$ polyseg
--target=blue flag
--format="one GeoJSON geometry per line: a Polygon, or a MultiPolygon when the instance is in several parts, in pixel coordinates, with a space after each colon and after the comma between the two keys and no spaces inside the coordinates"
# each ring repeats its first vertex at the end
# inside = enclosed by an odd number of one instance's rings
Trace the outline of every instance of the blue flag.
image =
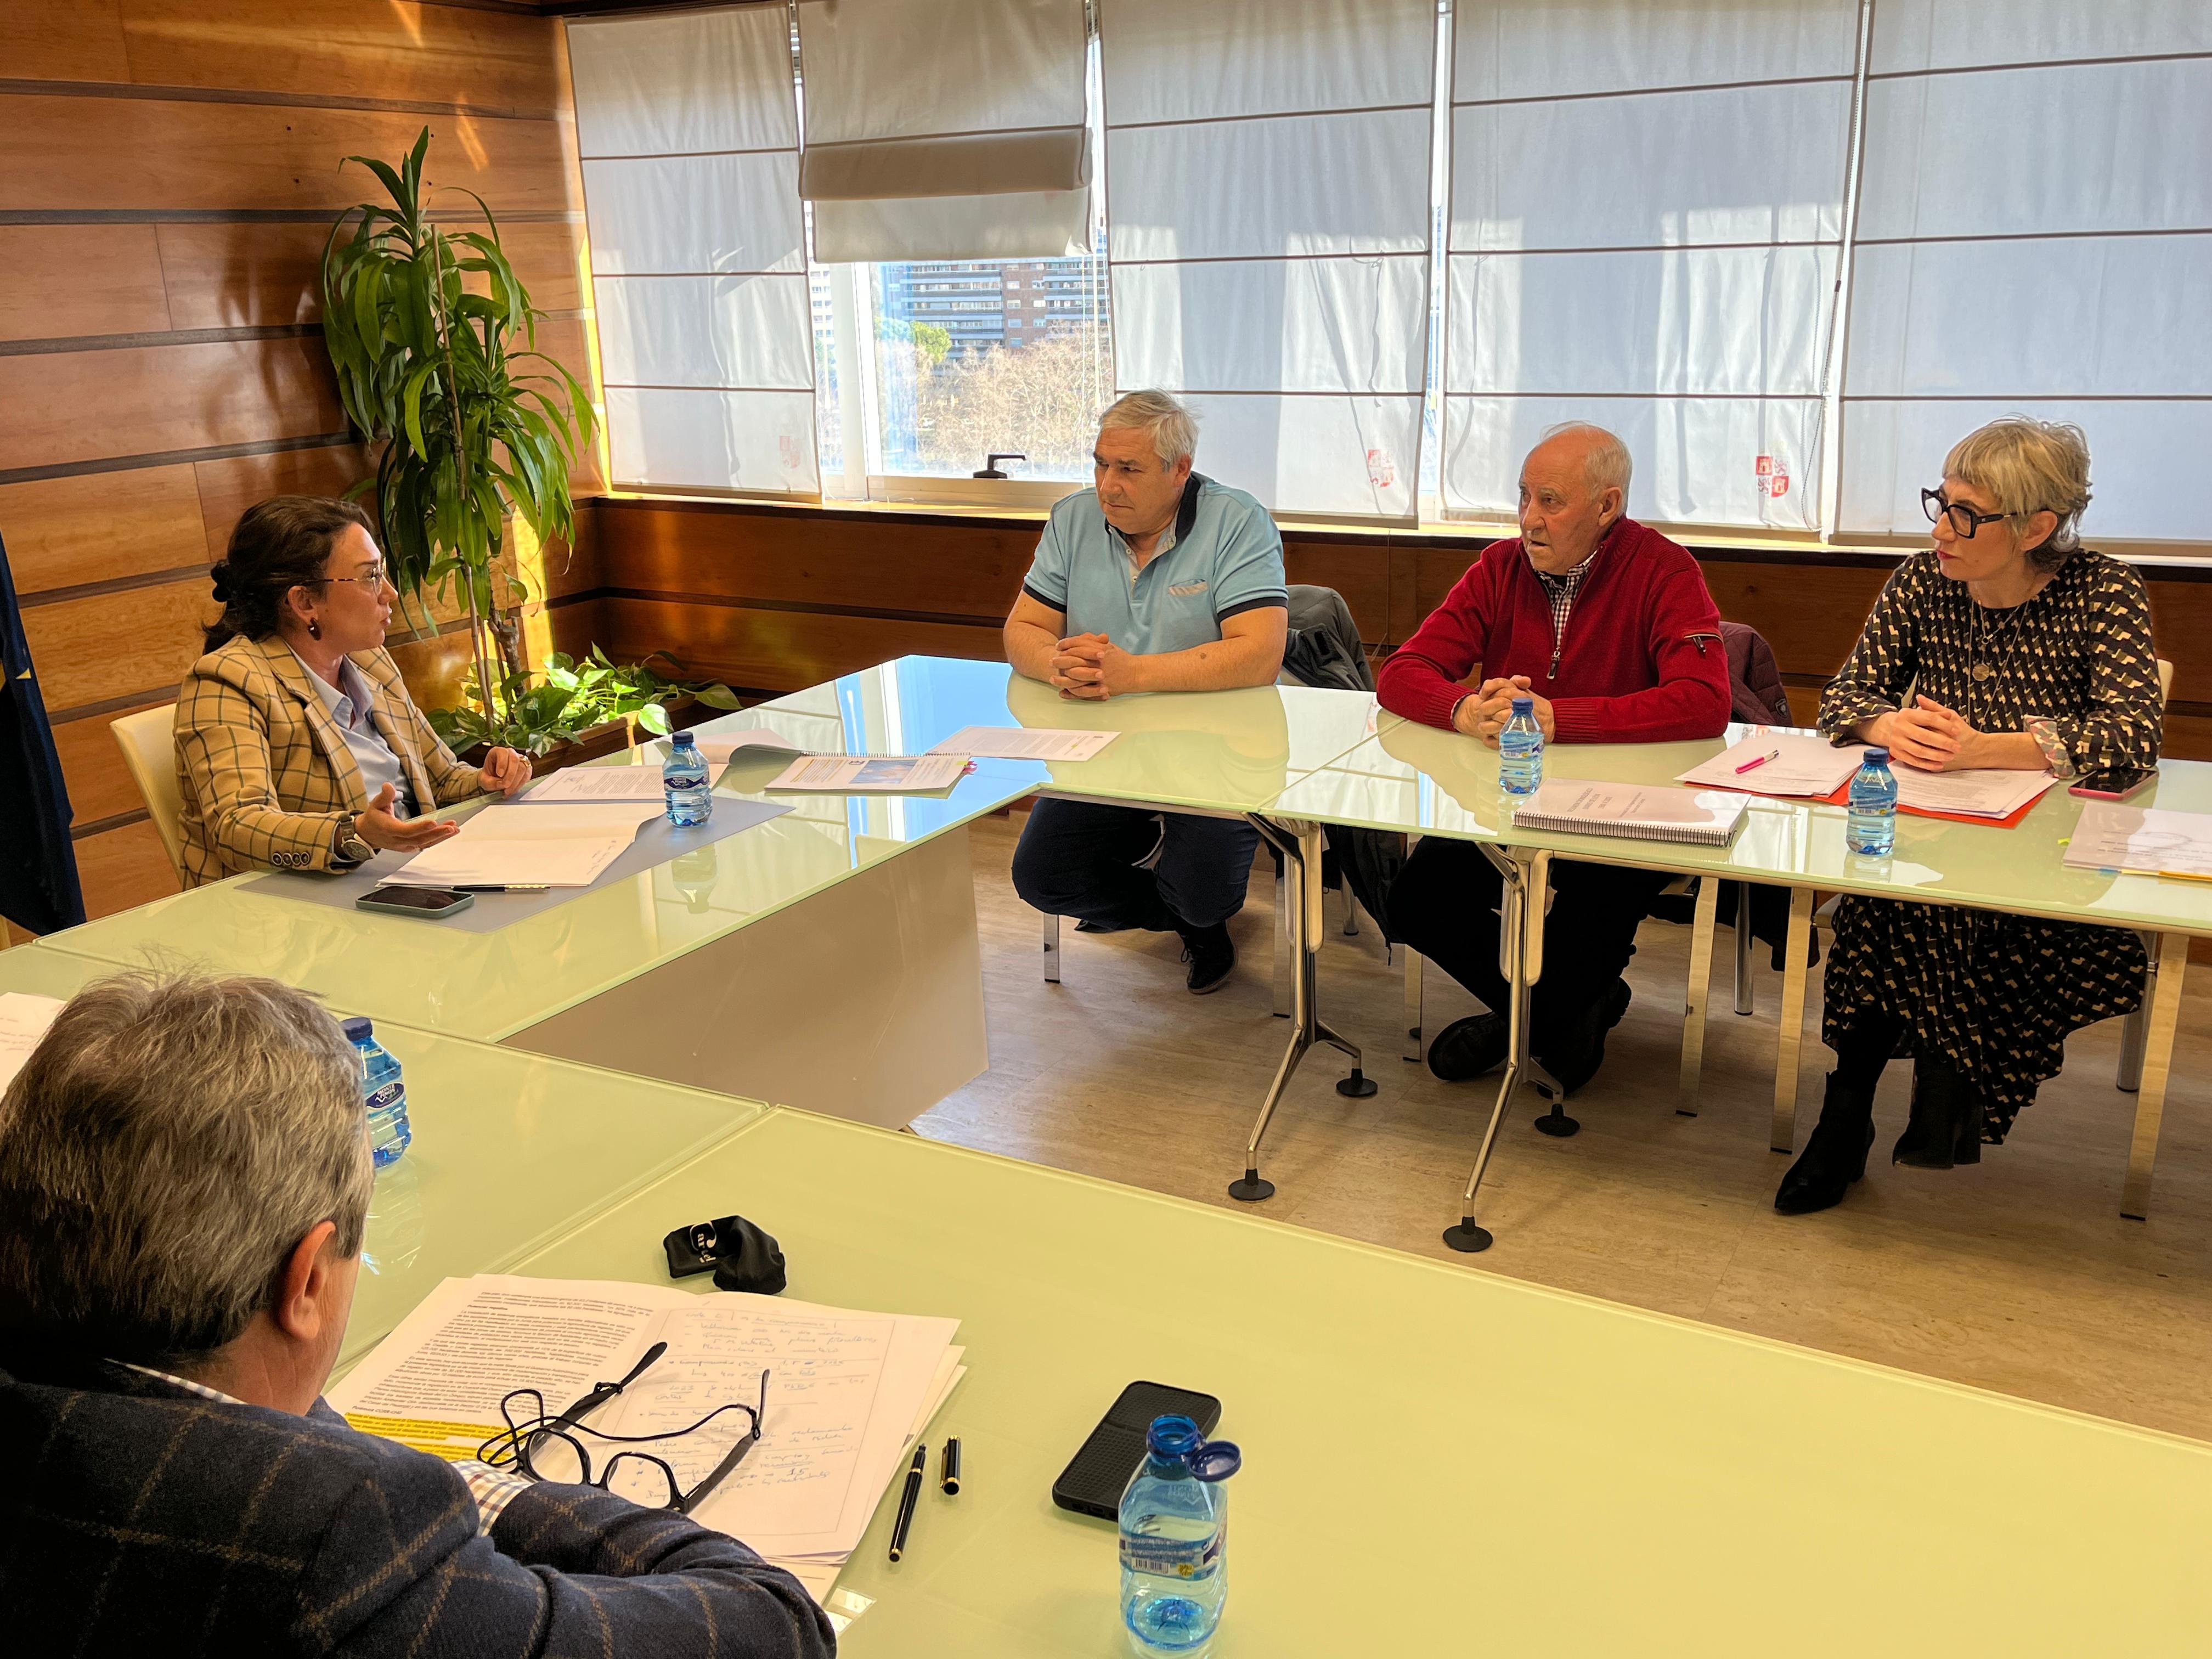
{"type": "Polygon", "coordinates": [[[34,933],[46,935],[86,920],[70,832],[73,815],[24,629],[3,544],[0,542],[0,915],[34,933]]]}

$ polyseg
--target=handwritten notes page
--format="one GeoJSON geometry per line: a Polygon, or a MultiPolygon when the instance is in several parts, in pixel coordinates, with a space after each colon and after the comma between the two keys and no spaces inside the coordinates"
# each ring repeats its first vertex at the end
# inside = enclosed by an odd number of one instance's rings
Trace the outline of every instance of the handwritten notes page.
{"type": "Polygon", "coordinates": [[[2084,807],[2062,860],[2071,866],[2212,878],[2212,815],[2092,801],[2084,807]]]}
{"type": "MultiPolygon", "coordinates": [[[[585,1426],[612,1434],[651,1434],[685,1428],[722,1405],[758,1403],[763,1370],[769,1372],[762,1440],[702,1507],[699,1517],[774,1559],[804,1559],[833,1570],[857,1543],[915,1439],[962,1373],[956,1320],[853,1311],[771,1297],[708,1295],[619,1283],[484,1276],[445,1281],[328,1395],[356,1426],[453,1460],[469,1457],[502,1425],[500,1400],[514,1388],[537,1388],[555,1413],[602,1381],[621,1377],[655,1341],[668,1351],[622,1395],[589,1416],[585,1426]]],[[[745,1414],[731,1411],[691,1436],[650,1445],[688,1486],[708,1473],[745,1429],[745,1414]]]]}
{"type": "Polygon", "coordinates": [[[1835,748],[1823,737],[1771,730],[1747,738],[1719,755],[1676,776],[1678,782],[1779,797],[1826,797],[1857,771],[1865,749],[1861,745],[1835,748]]]}
{"type": "Polygon", "coordinates": [[[28,994],[11,993],[0,994],[0,1089],[4,1089],[22,1067],[64,1004],[60,1000],[28,994]]]}

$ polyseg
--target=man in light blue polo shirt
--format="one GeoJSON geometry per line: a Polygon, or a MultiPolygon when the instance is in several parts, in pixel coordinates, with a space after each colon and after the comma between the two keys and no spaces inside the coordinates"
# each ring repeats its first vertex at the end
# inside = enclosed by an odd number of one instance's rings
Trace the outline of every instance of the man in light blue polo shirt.
{"type": "MultiPolygon", "coordinates": [[[[1004,631],[1008,659],[1020,674],[1055,685],[1066,698],[1094,700],[1145,691],[1224,690],[1273,684],[1280,670],[1287,632],[1287,595],[1280,538],[1269,515],[1252,496],[1194,473],[1194,420],[1164,392],[1127,394],[1104,413],[1094,451],[1095,489],[1067,496],[1054,509],[1004,631]]],[[[1047,799],[1034,807],[1012,862],[1014,885],[1027,903],[1051,914],[1075,916],[1094,932],[1135,928],[1176,932],[1183,940],[1189,990],[1203,995],[1224,983],[1236,960],[1225,923],[1242,907],[1258,836],[1247,823],[1047,799]]]]}

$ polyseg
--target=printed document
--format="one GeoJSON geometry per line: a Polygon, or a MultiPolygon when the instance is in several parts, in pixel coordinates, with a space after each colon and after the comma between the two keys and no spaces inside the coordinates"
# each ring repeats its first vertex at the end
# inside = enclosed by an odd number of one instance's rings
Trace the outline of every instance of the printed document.
{"type": "Polygon", "coordinates": [[[2040,796],[2056,781],[2048,773],[1994,769],[1928,772],[1895,763],[1893,757],[1892,769],[1898,781],[1899,806],[1925,811],[2002,819],[2040,796]]]}
{"type": "Polygon", "coordinates": [[[64,1005],[57,999],[27,993],[0,993],[0,1089],[4,1089],[21,1070],[64,1005]]]}
{"type": "Polygon", "coordinates": [[[629,848],[639,827],[663,811],[659,797],[649,802],[592,802],[531,805],[507,804],[484,808],[464,821],[459,834],[416,855],[386,879],[392,884],[441,887],[501,884],[587,886],[629,848]]]}
{"type": "MultiPolygon", "coordinates": [[[[621,1378],[656,1341],[668,1349],[628,1390],[586,1418],[580,1439],[594,1456],[621,1449],[588,1433],[642,1435],[684,1429],[725,1404],[757,1405],[768,1372],[762,1439],[697,1511],[702,1522],[732,1534],[769,1558],[805,1558],[831,1572],[857,1543],[917,1437],[962,1373],[956,1320],[834,1309],[779,1297],[698,1293],[644,1285],[488,1275],[445,1281],[327,1396],[355,1426],[455,1461],[471,1457],[504,1426],[500,1401],[514,1389],[536,1389],[554,1413],[603,1381],[621,1378]]],[[[747,1429],[744,1413],[726,1412],[695,1433],[648,1445],[688,1485],[705,1477],[747,1429]]]]}
{"type": "Polygon", "coordinates": [[[1092,758],[1119,735],[1115,732],[1067,729],[968,726],[932,746],[928,754],[1046,761],[1082,761],[1092,758]]]}
{"type": "Polygon", "coordinates": [[[1846,782],[1861,766],[1865,746],[1833,747],[1825,738],[1800,733],[1774,732],[1746,738],[1718,755],[1676,776],[1678,782],[1773,796],[1826,798],[1846,782]]]}
{"type": "Polygon", "coordinates": [[[768,793],[925,793],[948,788],[957,782],[965,771],[968,757],[963,754],[932,754],[921,757],[801,757],[764,787],[768,793]]]}
{"type": "Polygon", "coordinates": [[[2069,866],[2212,878],[2212,815],[2128,805],[2112,802],[2087,803],[2062,860],[2069,866]]]}
{"type": "Polygon", "coordinates": [[[563,803],[625,801],[662,803],[665,796],[659,763],[650,765],[571,766],[532,785],[518,799],[518,804],[536,805],[563,803]]]}

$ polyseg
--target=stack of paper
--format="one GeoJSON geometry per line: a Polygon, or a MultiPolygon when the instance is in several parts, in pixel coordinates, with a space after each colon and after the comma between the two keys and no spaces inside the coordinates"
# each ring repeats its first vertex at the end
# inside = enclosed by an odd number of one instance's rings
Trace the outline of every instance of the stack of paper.
{"type": "Polygon", "coordinates": [[[458,834],[416,855],[385,879],[391,884],[440,887],[501,885],[587,886],[631,846],[639,827],[663,811],[658,793],[649,802],[617,800],[555,805],[501,805],[485,808],[464,821],[458,834]]]}
{"type": "Polygon", "coordinates": [[[1741,794],[1561,779],[1546,781],[1534,795],[1516,805],[1512,817],[1516,827],[1715,846],[1727,845],[1739,826],[1748,799],[1741,794]]]}
{"type": "Polygon", "coordinates": [[[1063,761],[1082,761],[1092,758],[1120,734],[1113,732],[1071,729],[968,726],[932,746],[928,754],[977,757],[1063,761]]]}
{"type": "Polygon", "coordinates": [[[2194,878],[2212,878],[2212,815],[2128,805],[2108,802],[2092,802],[2085,805],[2062,860],[2069,866],[2135,872],[2194,878]]]}
{"type": "MultiPolygon", "coordinates": [[[[904,1465],[915,1443],[963,1373],[955,1320],[854,1311],[759,1296],[691,1293],[658,1286],[489,1275],[445,1281],[328,1395],[356,1426],[456,1461],[469,1458],[503,1426],[499,1401],[514,1388],[537,1388],[555,1413],[601,1382],[621,1379],[656,1341],[668,1348],[623,1394],[586,1417],[586,1428],[636,1436],[684,1428],[726,1404],[757,1404],[768,1371],[763,1438],[696,1513],[701,1522],[728,1533],[793,1572],[822,1601],[904,1465]]],[[[696,1433],[642,1447],[669,1462],[687,1487],[711,1471],[744,1430],[744,1413],[730,1412],[696,1433]]],[[[581,1435],[594,1456],[621,1449],[581,1435]]]]}
{"type": "Polygon", "coordinates": [[[60,1000],[24,993],[0,993],[0,1089],[4,1089],[25,1064],[64,1006],[60,1000]]]}
{"type": "Polygon", "coordinates": [[[1744,739],[1712,758],[1676,776],[1679,782],[1771,796],[1827,798],[1857,772],[1864,752],[1864,745],[1832,746],[1823,738],[1793,732],[1773,732],[1744,739]]]}
{"type": "Polygon", "coordinates": [[[2056,781],[2048,773],[1994,769],[1935,772],[1923,771],[1893,762],[1892,769],[1898,781],[1899,807],[1926,812],[2002,819],[2038,798],[2056,781]]]}

